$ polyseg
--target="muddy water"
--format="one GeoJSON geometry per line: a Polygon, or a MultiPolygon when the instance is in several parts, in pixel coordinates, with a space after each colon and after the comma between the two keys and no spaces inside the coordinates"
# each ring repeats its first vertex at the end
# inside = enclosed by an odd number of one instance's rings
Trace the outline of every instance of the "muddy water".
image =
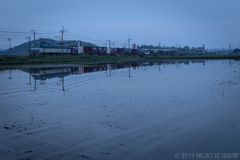
{"type": "Polygon", "coordinates": [[[91,66],[80,65],[73,67],[58,68],[54,67],[17,69],[0,71],[0,156],[4,159],[19,159],[23,158],[34,159],[156,159],[186,159],[203,158],[207,156],[222,159],[226,156],[234,156],[240,158],[240,74],[240,61],[232,60],[213,60],[187,61],[162,61],[158,62],[106,64],[91,66]]]}

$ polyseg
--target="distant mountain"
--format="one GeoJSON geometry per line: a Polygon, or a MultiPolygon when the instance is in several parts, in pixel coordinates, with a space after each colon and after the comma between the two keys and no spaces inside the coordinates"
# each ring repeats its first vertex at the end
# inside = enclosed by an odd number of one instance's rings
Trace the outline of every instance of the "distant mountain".
{"type": "MultiPolygon", "coordinates": [[[[24,42],[26,43],[21,44],[10,49],[8,49],[0,51],[0,54],[7,54],[24,55],[29,54],[29,42],[24,42]]],[[[57,44],[62,42],[51,39],[38,39],[40,40],[36,40],[35,43],[43,42],[45,42],[51,44],[57,44]]],[[[70,41],[63,41],[64,44],[71,46],[77,46],[77,42],[79,41],[72,40],[70,41]]],[[[91,44],[93,43],[85,42],[81,41],[81,46],[92,46],[97,47],[97,45],[91,44]]],[[[30,44],[33,45],[34,43],[33,41],[30,41],[30,44]]]]}

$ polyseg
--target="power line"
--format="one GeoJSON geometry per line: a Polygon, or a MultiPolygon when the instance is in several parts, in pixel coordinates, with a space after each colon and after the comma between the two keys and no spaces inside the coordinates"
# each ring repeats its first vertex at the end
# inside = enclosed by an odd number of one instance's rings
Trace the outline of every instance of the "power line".
{"type": "Polygon", "coordinates": [[[98,41],[103,42],[107,40],[98,40],[86,38],[81,37],[77,36],[72,36],[74,35],[65,34],[68,36],[78,38],[89,40],[94,41],[98,41]]]}
{"type": "MultiPolygon", "coordinates": [[[[0,30],[0,33],[3,33],[2,36],[7,36],[7,35],[14,39],[16,38],[20,38],[27,34],[28,36],[29,34],[29,32],[17,31],[17,28],[14,32],[14,30],[0,30]]],[[[80,39],[82,39],[91,43],[101,43],[106,42],[106,40],[94,38],[92,38],[88,36],[78,36],[78,34],[72,33],[72,35],[70,31],[70,34],[64,34],[68,37],[72,37],[80,39]]],[[[46,34],[47,36],[42,37],[44,38],[51,38],[55,39],[54,37],[54,33],[55,35],[58,33],[50,32],[48,34],[48,31],[38,33],[37,34],[35,30],[30,30],[31,33],[32,31],[34,42],[35,44],[36,40],[36,34],[41,35],[42,35],[46,34]]],[[[129,37],[128,42],[128,48],[130,49],[131,41],[132,40],[132,43],[136,43],[140,45],[144,44],[147,45],[152,45],[152,42],[151,44],[143,43],[134,40],[134,41],[129,37]]],[[[110,43],[112,43],[113,46],[117,45],[121,45],[126,40],[114,40],[114,45],[111,41],[110,43]]],[[[63,51],[63,35],[66,31],[63,26],[63,29],[59,32],[62,33],[62,53],[63,51]]],[[[5,39],[4,37],[0,37],[1,39],[5,39]]],[[[160,47],[161,42],[160,44],[158,44],[160,49],[160,47]]],[[[4,28],[5,27],[0,27],[0,28],[4,28]]],[[[129,55],[130,53],[130,51],[129,50],[129,55]]],[[[110,47],[111,45],[111,44],[109,45],[110,47]]],[[[10,41],[9,38],[8,40],[10,41]]],[[[9,27],[8,29],[10,29],[9,27]]]]}
{"type": "Polygon", "coordinates": [[[38,34],[59,34],[57,33],[39,33],[38,31],[38,34]]]}
{"type": "MultiPolygon", "coordinates": [[[[66,34],[67,36],[76,38],[80,38],[88,41],[92,41],[94,43],[101,42],[101,43],[107,40],[93,39],[95,38],[88,38],[81,36],[75,36],[70,34],[66,34]]],[[[1,32],[5,33],[7,33],[3,35],[8,35],[19,34],[29,34],[29,32],[13,31],[5,31],[7,30],[3,31],[1,29],[1,32]]],[[[35,36],[34,40],[35,39],[36,40],[36,32],[35,30],[31,30],[29,31],[33,33],[33,37],[35,36]]],[[[55,34],[57,33],[48,32],[50,33],[45,32],[47,33],[40,33],[38,32],[37,34],[55,34]]],[[[124,40],[117,40],[116,39],[115,44],[120,44],[117,42],[124,42],[124,40]]],[[[54,38],[51,36],[46,36],[49,38],[54,38]]],[[[13,36],[16,38],[20,37],[19,36],[19,35],[17,35],[18,36],[19,37],[16,37],[16,35],[15,35],[13,36]]],[[[4,28],[3,26],[2,28],[4,28]]]]}
{"type": "Polygon", "coordinates": [[[22,29],[12,28],[0,27],[0,28],[4,29],[17,30],[22,30],[29,31],[26,29],[22,29]]]}
{"type": "Polygon", "coordinates": [[[0,32],[9,33],[23,33],[28,34],[28,32],[20,32],[8,31],[0,31],[0,32]]]}
{"type": "Polygon", "coordinates": [[[74,33],[70,32],[70,34],[72,34],[82,37],[86,37],[91,39],[104,40],[105,40],[105,39],[93,37],[92,36],[88,36],[77,33],[74,33]]]}
{"type": "Polygon", "coordinates": [[[66,27],[71,28],[76,30],[80,30],[86,32],[97,34],[108,36],[120,36],[118,35],[108,34],[95,32],[91,31],[83,30],[84,29],[79,29],[68,26],[66,27]]]}

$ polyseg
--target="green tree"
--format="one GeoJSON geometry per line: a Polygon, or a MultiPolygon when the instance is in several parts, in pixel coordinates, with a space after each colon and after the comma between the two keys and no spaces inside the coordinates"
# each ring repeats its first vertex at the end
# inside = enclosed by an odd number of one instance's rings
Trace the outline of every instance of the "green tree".
{"type": "Polygon", "coordinates": [[[185,46],[183,47],[184,51],[189,51],[190,47],[189,49],[189,46],[185,46]]]}

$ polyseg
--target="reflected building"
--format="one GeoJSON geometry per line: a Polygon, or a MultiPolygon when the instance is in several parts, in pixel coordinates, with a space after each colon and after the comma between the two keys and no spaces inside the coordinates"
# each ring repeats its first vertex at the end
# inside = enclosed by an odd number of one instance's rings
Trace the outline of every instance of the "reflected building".
{"type": "Polygon", "coordinates": [[[33,71],[32,74],[33,79],[40,80],[44,80],[52,78],[62,78],[64,76],[69,76],[71,72],[70,69],[71,68],[60,68],[56,69],[38,69],[37,72],[34,73],[33,71]]]}
{"type": "Polygon", "coordinates": [[[182,64],[189,65],[190,61],[192,63],[200,63],[204,65],[205,65],[205,60],[162,60],[158,61],[154,61],[136,62],[127,62],[113,63],[94,65],[75,65],[75,67],[71,67],[51,68],[40,68],[22,69],[22,70],[30,74],[33,78],[33,79],[40,80],[44,80],[54,78],[58,78],[65,77],[71,75],[81,74],[93,72],[106,71],[106,73],[111,70],[127,68],[131,68],[135,69],[141,66],[142,66],[165,65],[175,64],[179,65],[182,64]]]}
{"type": "MultiPolygon", "coordinates": [[[[144,61],[130,62],[125,62],[113,63],[94,65],[74,65],[74,67],[48,68],[41,68],[21,69],[21,70],[25,72],[29,73],[29,81],[27,84],[31,85],[31,76],[34,80],[34,90],[36,90],[36,82],[40,80],[40,84],[44,85],[45,81],[45,80],[55,78],[61,78],[62,84],[62,90],[65,91],[64,86],[64,77],[71,75],[78,75],[86,73],[97,72],[102,71],[106,71],[107,76],[111,76],[113,70],[127,68],[129,69],[129,77],[131,77],[130,74],[130,68],[135,69],[141,67],[139,66],[144,66],[144,71],[146,66],[154,66],[159,65],[159,71],[161,70],[160,65],[164,66],[173,64],[180,68],[180,64],[182,64],[189,65],[190,61],[192,63],[200,63],[204,65],[205,65],[205,60],[162,60],[158,61],[148,61],[142,62],[144,61]]],[[[11,69],[10,71],[10,78],[11,76],[11,69]]]]}
{"type": "Polygon", "coordinates": [[[32,85],[31,84],[31,77],[33,77],[34,81],[34,91],[36,91],[37,80],[41,82],[39,83],[42,85],[44,85],[44,81],[48,79],[55,78],[61,78],[62,80],[62,90],[65,91],[64,88],[64,78],[65,76],[69,76],[71,72],[71,69],[69,68],[35,68],[31,69],[21,69],[24,71],[29,73],[29,83],[26,84],[32,85]]]}
{"type": "Polygon", "coordinates": [[[54,78],[62,78],[64,76],[69,76],[71,73],[71,69],[69,68],[32,68],[30,69],[22,69],[22,71],[29,73],[30,73],[30,75],[34,78],[32,79],[40,80],[44,80],[54,78]]]}

